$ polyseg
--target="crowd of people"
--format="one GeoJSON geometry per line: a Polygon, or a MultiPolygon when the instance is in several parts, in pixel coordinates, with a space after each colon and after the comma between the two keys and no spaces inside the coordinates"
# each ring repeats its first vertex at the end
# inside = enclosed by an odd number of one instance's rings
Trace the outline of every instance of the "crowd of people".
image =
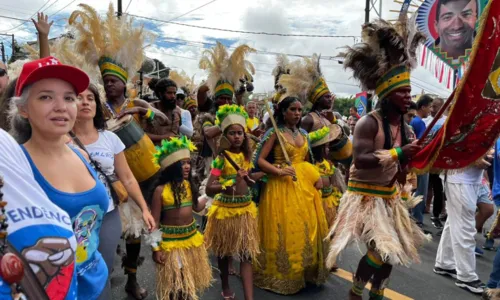
{"type": "MultiPolygon", "coordinates": [[[[295,294],[310,284],[323,285],[331,272],[337,271],[337,258],[352,242],[366,246],[366,253],[360,260],[347,299],[361,299],[367,282],[371,281],[370,300],[382,299],[393,267],[421,261],[417,249],[430,239],[422,217],[432,209],[431,224],[442,231],[434,272],[457,279],[456,285],[475,293],[484,293],[484,299],[495,299],[500,283],[500,253],[496,258],[487,288],[475,273],[475,255],[482,252],[474,238],[494,212],[490,185],[495,199],[500,193],[499,144],[481,160],[466,170],[441,174],[409,174],[406,165],[421,149],[420,139],[431,139],[446,120],[442,99],[423,94],[415,105],[411,97],[410,72],[416,59],[414,50],[422,38],[416,33],[411,43],[403,42],[411,24],[404,19],[395,25],[380,21],[366,25],[362,29],[384,32],[378,42],[364,43],[343,53],[345,67],[353,70],[363,89],[376,93],[379,106],[362,118],[353,106],[347,119],[334,110],[334,97],[321,72],[318,54],[292,62],[279,55],[275,71],[275,95],[261,103],[243,100],[245,93],[253,91],[253,67],[245,57],[255,50],[244,44],[230,52],[220,43],[204,52],[199,64],[209,77],[197,86],[183,73],[171,71],[168,77],[149,80],[148,88],[127,85],[144,60],[143,45],[149,34],[123,16],[117,20],[112,6],[103,18],[85,3],[68,18],[75,39],[63,38],[52,48],[47,40],[51,24],[42,13],[34,23],[39,34],[39,57],[23,62],[19,74],[0,63],[0,175],[3,179],[2,225],[8,232],[1,236],[15,257],[7,273],[2,265],[0,292],[2,299],[18,299],[22,294],[30,299],[111,299],[110,279],[118,248],[127,280],[125,290],[136,299],[144,299],[152,292],[159,299],[197,299],[214,283],[210,255],[216,257],[221,279],[221,298],[236,299],[228,277],[235,273],[234,261],[238,261],[245,299],[254,299],[254,286],[285,295],[295,294]],[[150,247],[156,267],[156,291],[148,291],[139,285],[136,271],[142,264],[141,245],[150,247]],[[125,239],[125,252],[118,246],[121,238],[125,239]],[[383,47],[393,50],[380,56],[383,47]],[[312,109],[304,111],[308,101],[312,109]]],[[[483,248],[492,249],[497,230],[494,226],[483,248]]]]}

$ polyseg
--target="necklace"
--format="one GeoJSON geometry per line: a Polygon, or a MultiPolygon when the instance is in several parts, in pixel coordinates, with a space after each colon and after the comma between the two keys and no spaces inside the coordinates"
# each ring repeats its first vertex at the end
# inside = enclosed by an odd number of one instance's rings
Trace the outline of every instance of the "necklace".
{"type": "MultiPolygon", "coordinates": [[[[105,105],[106,107],[111,114],[113,118],[115,118],[117,114],[117,113],[110,103],[107,101],[106,100],[105,105]]],[[[120,109],[120,112],[124,110],[128,105],[130,101],[130,98],[127,98],[122,105],[120,109]]]]}
{"type": "Polygon", "coordinates": [[[392,145],[394,145],[399,136],[401,131],[400,128],[401,125],[396,126],[390,125],[390,131],[392,143],[392,145]],[[393,129],[394,128],[396,128],[396,132],[394,134],[393,129]]]}
{"type": "Polygon", "coordinates": [[[281,127],[280,129],[282,133],[287,132],[291,135],[294,140],[298,137],[299,133],[299,130],[297,129],[293,130],[287,127],[281,127]]]}

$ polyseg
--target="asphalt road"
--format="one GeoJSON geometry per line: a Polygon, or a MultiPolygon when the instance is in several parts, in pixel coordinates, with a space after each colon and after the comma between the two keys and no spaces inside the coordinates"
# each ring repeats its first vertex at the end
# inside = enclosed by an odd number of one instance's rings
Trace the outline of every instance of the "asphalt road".
{"type": "MultiPolygon", "coordinates": [[[[387,299],[400,300],[416,299],[435,300],[468,300],[481,298],[457,287],[452,279],[434,274],[432,270],[439,241],[439,237],[434,234],[433,241],[422,248],[420,252],[422,263],[417,265],[413,265],[409,268],[397,266],[393,270],[386,297],[387,299]]],[[[338,273],[332,273],[326,284],[320,287],[312,286],[293,296],[282,296],[255,288],[255,300],[304,299],[310,300],[331,299],[347,299],[347,294],[352,284],[347,280],[351,277],[350,273],[355,271],[359,260],[362,255],[357,247],[345,250],[338,264],[342,270],[338,273]]],[[[138,277],[140,284],[148,290],[150,294],[147,299],[155,299],[154,294],[154,263],[151,259],[150,249],[143,247],[142,252],[146,259],[144,265],[139,268],[138,277]]],[[[124,288],[126,278],[121,269],[118,257],[115,262],[115,268],[111,279],[113,299],[134,299],[125,293],[124,288]]],[[[485,255],[477,259],[477,273],[483,282],[487,281],[492,267],[494,252],[485,251],[485,255]]],[[[200,298],[206,300],[222,299],[220,293],[221,289],[218,271],[216,269],[216,260],[212,259],[212,263],[214,267],[214,276],[217,280],[211,288],[200,298]]],[[[231,281],[231,286],[236,295],[236,299],[243,299],[242,287],[238,277],[232,276],[231,281]]],[[[426,229],[434,233],[438,232],[432,227],[427,214],[426,229]]],[[[485,239],[478,236],[478,244],[482,245],[485,239]]],[[[366,300],[369,292],[365,289],[366,300]]]]}

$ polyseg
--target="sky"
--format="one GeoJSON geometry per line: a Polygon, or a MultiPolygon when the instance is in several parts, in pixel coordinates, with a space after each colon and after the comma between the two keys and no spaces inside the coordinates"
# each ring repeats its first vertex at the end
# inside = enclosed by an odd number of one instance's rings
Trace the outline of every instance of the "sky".
{"type": "MultiPolygon", "coordinates": [[[[339,97],[349,97],[361,91],[357,82],[350,71],[344,69],[338,61],[329,59],[338,54],[343,46],[359,42],[361,26],[364,21],[365,0],[257,0],[251,1],[227,0],[123,0],[123,10],[136,16],[136,22],[142,24],[157,36],[154,44],[146,48],[146,56],[160,60],[170,68],[184,70],[198,82],[207,77],[204,71],[197,67],[202,51],[218,41],[229,47],[233,47],[246,43],[259,51],[255,54],[250,54],[249,59],[257,70],[254,78],[255,92],[259,93],[273,91],[274,79],[271,73],[275,65],[276,57],[275,53],[282,53],[307,56],[317,53],[322,55],[321,65],[323,73],[331,91],[339,97]],[[268,35],[259,35],[197,28],[175,24],[149,20],[140,17],[145,17],[166,21],[174,19],[177,23],[238,31],[262,32],[286,34],[344,36],[348,37],[299,37],[268,35]]],[[[71,12],[75,10],[80,2],[93,6],[100,13],[105,13],[110,2],[101,0],[0,0],[0,34],[14,34],[19,43],[37,40],[33,23],[10,19],[4,17],[27,20],[39,10],[44,11],[54,22],[49,38],[56,37],[65,32],[65,25],[71,12]]],[[[412,74],[412,89],[414,94],[419,94],[423,91],[446,97],[452,92],[443,84],[439,83],[428,70],[419,67],[412,74]]],[[[394,20],[398,14],[390,10],[400,10],[400,5],[390,0],[382,0],[382,18],[394,20]]],[[[0,35],[0,41],[4,41],[7,56],[11,54],[10,37],[0,35]]],[[[371,10],[371,18],[377,17],[377,13],[371,10]]],[[[290,56],[291,61],[299,58],[290,56]]],[[[115,7],[118,0],[114,0],[115,7]]]]}

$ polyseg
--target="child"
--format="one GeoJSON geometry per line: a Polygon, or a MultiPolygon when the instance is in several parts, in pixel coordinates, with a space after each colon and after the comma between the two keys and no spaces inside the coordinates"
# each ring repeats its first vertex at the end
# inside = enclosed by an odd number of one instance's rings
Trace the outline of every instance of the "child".
{"type": "Polygon", "coordinates": [[[160,229],[151,234],[148,242],[153,248],[153,259],[157,264],[156,279],[157,285],[156,292],[157,299],[166,300],[191,299],[195,300],[199,299],[197,294],[209,287],[212,279],[212,273],[207,251],[204,245],[203,235],[197,231],[196,223],[192,215],[193,210],[197,212],[204,210],[205,204],[204,200],[198,201],[196,193],[192,190],[190,170],[190,151],[195,150],[195,146],[184,136],[180,138],[172,138],[168,141],[162,140],[161,146],[157,146],[154,160],[161,167],[158,182],[154,191],[152,207],[152,213],[157,224],[161,224],[160,229]]]}
{"type": "MultiPolygon", "coordinates": [[[[234,299],[235,295],[230,289],[228,278],[230,257],[238,258],[241,262],[240,268],[246,300],[253,300],[253,279],[251,262],[259,253],[259,240],[257,220],[257,209],[248,186],[249,178],[249,171],[251,167],[251,153],[248,139],[245,133],[246,121],[248,116],[243,107],[235,105],[222,105],[216,113],[216,124],[220,126],[224,137],[230,142],[230,148],[225,152],[241,168],[238,172],[223,155],[219,155],[213,162],[206,189],[207,195],[214,197],[214,201],[208,212],[208,223],[205,231],[206,245],[218,258],[218,263],[221,274],[223,292],[221,296],[225,299],[234,299]]],[[[259,177],[264,176],[260,172],[259,177]]]]}
{"type": "Polygon", "coordinates": [[[345,188],[343,184],[343,179],[337,176],[342,176],[340,172],[336,172],[336,168],[331,161],[327,160],[329,153],[329,144],[336,139],[340,134],[340,127],[332,124],[333,125],[326,126],[316,131],[309,133],[314,161],[315,161],[315,165],[320,173],[323,183],[323,187],[321,191],[323,201],[323,205],[329,228],[332,226],[335,220],[340,199],[345,188]]]}

